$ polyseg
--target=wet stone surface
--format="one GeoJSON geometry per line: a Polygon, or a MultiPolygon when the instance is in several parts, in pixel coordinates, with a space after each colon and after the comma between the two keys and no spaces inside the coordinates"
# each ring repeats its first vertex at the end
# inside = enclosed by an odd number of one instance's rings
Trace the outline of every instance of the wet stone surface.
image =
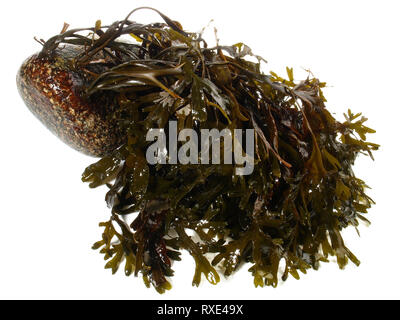
{"type": "Polygon", "coordinates": [[[82,93],[85,81],[82,75],[67,68],[60,61],[65,58],[60,54],[56,58],[40,57],[36,54],[27,59],[21,67],[17,75],[17,84],[19,92],[25,103],[32,113],[52,132],[64,142],[73,148],[90,156],[101,157],[109,153],[121,144],[122,136],[115,122],[106,118],[107,108],[112,108],[113,101],[107,97],[98,96],[90,101],[84,98],[82,93]]]}

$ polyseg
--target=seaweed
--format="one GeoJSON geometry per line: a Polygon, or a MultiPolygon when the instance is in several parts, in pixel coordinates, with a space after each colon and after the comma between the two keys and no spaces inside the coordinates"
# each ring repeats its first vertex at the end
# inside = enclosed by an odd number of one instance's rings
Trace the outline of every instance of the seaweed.
{"type": "Polygon", "coordinates": [[[365,192],[367,185],[353,173],[352,167],[359,154],[371,155],[380,146],[367,141],[366,135],[376,132],[365,126],[366,117],[348,111],[343,122],[336,120],[326,107],[323,89],[326,85],[311,74],[304,81],[294,81],[293,69],[287,67],[287,76],[279,76],[275,73],[265,74],[262,70],[263,59],[255,54],[244,44],[208,47],[202,33],[185,32],[180,23],[151,8],[134,9],[125,19],[105,27],[97,20],[95,27],[69,30],[66,24],[61,33],[44,42],[41,55],[53,55],[57,48],[67,45],[85,47],[84,51],[73,59],[70,68],[91,73],[92,81],[84,93],[88,96],[110,92],[120,107],[109,112],[110,117],[116,119],[128,138],[124,144],[85,170],[81,179],[92,187],[107,186],[106,201],[112,212],[109,221],[100,224],[104,229],[101,240],[92,249],[99,249],[107,262],[105,267],[115,273],[121,263],[125,262],[125,275],[142,275],[146,286],[152,285],[160,294],[171,288],[169,278],[173,275],[172,262],[180,260],[180,250],[187,250],[195,261],[193,285],[198,286],[204,276],[212,285],[220,282],[220,273],[229,277],[243,265],[248,265],[256,286],[277,286],[279,279],[286,280],[289,274],[296,279],[309,268],[318,269],[320,262],[326,262],[334,255],[340,268],[344,268],[350,259],[356,266],[360,263],[344,242],[340,231],[349,226],[357,227],[361,221],[369,223],[365,215],[374,202],[365,192]],[[167,134],[170,121],[177,121],[179,130],[190,127],[198,132],[202,129],[255,129],[256,136],[254,173],[247,176],[235,175],[235,168],[240,165],[149,164],[145,156],[149,143],[145,137],[150,128],[164,129],[167,134]],[[142,24],[130,20],[138,9],[152,9],[161,16],[162,22],[142,24]],[[91,65],[101,65],[104,71],[98,74],[90,70],[91,65]],[[106,58],[99,60],[99,52],[106,58]],[[133,223],[128,222],[133,215],[133,223]]]}

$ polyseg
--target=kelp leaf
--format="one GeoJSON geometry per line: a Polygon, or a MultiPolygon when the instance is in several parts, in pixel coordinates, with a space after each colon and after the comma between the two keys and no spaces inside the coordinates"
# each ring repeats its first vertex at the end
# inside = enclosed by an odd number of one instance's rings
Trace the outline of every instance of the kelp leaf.
{"type": "Polygon", "coordinates": [[[184,248],[187,249],[194,259],[196,264],[194,277],[192,282],[193,286],[199,286],[201,281],[201,275],[204,274],[206,278],[211,284],[216,285],[220,280],[218,272],[213,268],[209,262],[203,255],[200,249],[186,233],[183,226],[179,225],[174,228],[178,232],[179,240],[184,248]]]}
{"type": "Polygon", "coordinates": [[[191,86],[192,111],[193,119],[202,122],[206,121],[207,119],[206,101],[205,99],[204,88],[201,83],[201,81],[198,77],[194,75],[193,79],[192,88],[191,86]]]}
{"type": "Polygon", "coordinates": [[[126,161],[126,165],[129,169],[131,173],[129,177],[130,187],[130,191],[132,194],[139,193],[143,193],[146,191],[149,181],[149,168],[146,160],[143,155],[138,150],[137,152],[130,154],[126,161]]]}
{"type": "Polygon", "coordinates": [[[95,188],[99,186],[103,185],[110,181],[114,179],[120,168],[121,161],[122,160],[114,156],[106,156],[94,164],[87,167],[82,175],[82,182],[90,182],[90,188],[95,188]]]}

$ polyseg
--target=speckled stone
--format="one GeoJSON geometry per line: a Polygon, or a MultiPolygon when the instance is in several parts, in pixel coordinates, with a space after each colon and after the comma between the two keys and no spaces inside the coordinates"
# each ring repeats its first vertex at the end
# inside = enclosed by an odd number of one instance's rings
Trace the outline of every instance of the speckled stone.
{"type": "Polygon", "coordinates": [[[82,74],[72,71],[66,66],[67,50],[65,54],[61,51],[54,57],[41,57],[37,54],[30,57],[22,65],[17,75],[17,84],[20,95],[31,112],[52,132],[64,142],[73,148],[90,156],[101,157],[116,149],[123,142],[123,136],[116,125],[115,121],[106,119],[107,111],[116,107],[112,105],[112,99],[108,99],[105,95],[96,97],[90,101],[84,98],[82,93],[86,80],[82,74]]]}

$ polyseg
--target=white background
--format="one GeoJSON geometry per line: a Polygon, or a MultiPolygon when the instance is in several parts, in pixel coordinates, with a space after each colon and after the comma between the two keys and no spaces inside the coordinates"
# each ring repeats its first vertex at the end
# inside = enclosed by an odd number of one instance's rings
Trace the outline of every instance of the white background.
{"type": "MultiPolygon", "coordinates": [[[[0,298],[69,299],[268,299],[348,299],[399,298],[399,234],[400,222],[398,181],[399,177],[399,87],[400,29],[398,1],[225,1],[220,0],[182,1],[72,1],[14,1],[8,2],[0,14],[0,79],[1,85],[0,150],[0,298]],[[355,172],[373,188],[368,194],[378,202],[367,217],[373,222],[370,227],[361,226],[361,239],[353,229],[343,232],[346,243],[362,262],[359,268],[349,265],[343,272],[334,264],[324,264],[319,271],[311,271],[298,282],[291,278],[276,289],[268,287],[255,289],[246,265],[230,280],[224,281],[214,288],[205,281],[199,288],[191,288],[194,265],[190,256],[184,255],[184,260],[174,265],[176,274],[172,281],[173,289],[162,297],[152,289],[146,289],[140,278],[126,278],[121,271],[112,277],[110,270],[103,270],[104,262],[100,254],[90,249],[93,242],[100,239],[101,231],[97,224],[108,219],[109,213],[104,201],[105,189],[91,190],[80,181],[81,171],[94,160],[74,151],[62,143],[37,121],[24,105],[16,90],[15,77],[18,68],[24,59],[40,49],[33,36],[46,39],[60,31],[64,21],[75,27],[92,26],[98,18],[107,23],[123,19],[130,10],[141,5],[149,5],[157,8],[175,20],[179,20],[186,30],[198,31],[213,18],[222,44],[231,44],[243,41],[270,62],[263,70],[283,74],[286,66],[294,67],[296,79],[301,80],[308,68],[319,78],[330,86],[325,92],[328,108],[342,120],[342,113],[349,107],[355,112],[361,112],[370,119],[367,124],[378,131],[369,140],[382,144],[381,150],[375,154],[376,162],[360,157],[355,172]]],[[[160,21],[159,16],[149,11],[141,11],[132,18],[140,22],[160,21]]],[[[212,31],[206,34],[211,44],[214,38],[212,31]]]]}

